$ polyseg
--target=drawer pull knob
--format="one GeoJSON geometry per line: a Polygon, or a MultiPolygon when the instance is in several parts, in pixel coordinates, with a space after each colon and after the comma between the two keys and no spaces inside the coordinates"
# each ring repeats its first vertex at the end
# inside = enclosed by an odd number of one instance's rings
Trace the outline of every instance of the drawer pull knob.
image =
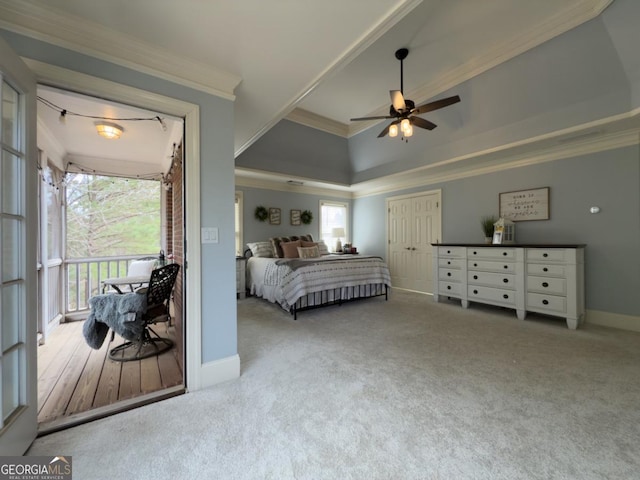
{"type": "Polygon", "coordinates": [[[543,282],[542,285],[542,286],[546,288],[550,285],[546,282],[543,282]]]}
{"type": "Polygon", "coordinates": [[[542,299],[542,303],[545,305],[548,305],[549,303],[549,301],[545,299],[543,301],[542,299]]]}
{"type": "Polygon", "coordinates": [[[508,299],[509,297],[509,295],[505,294],[503,296],[504,299],[508,299]]]}
{"type": "Polygon", "coordinates": [[[476,263],[474,263],[474,267],[477,267],[479,265],[476,263]]]}
{"type": "Polygon", "coordinates": [[[507,256],[509,254],[506,252],[507,251],[503,252],[503,256],[507,256]]]}
{"type": "Polygon", "coordinates": [[[476,290],[473,291],[474,294],[478,294],[478,291],[476,290]]]}
{"type": "Polygon", "coordinates": [[[546,267],[544,267],[543,270],[544,272],[548,272],[548,268],[546,267]]]}
{"type": "Polygon", "coordinates": [[[477,255],[477,251],[475,251],[474,250],[473,255],[477,255]]]}
{"type": "Polygon", "coordinates": [[[449,250],[446,252],[449,254],[452,252],[449,250]]]}
{"type": "Polygon", "coordinates": [[[549,254],[545,253],[544,252],[543,257],[547,258],[549,256],[547,255],[549,254]]]}
{"type": "Polygon", "coordinates": [[[477,277],[479,276],[475,275],[473,276],[474,280],[477,280],[479,278],[477,277]]]}
{"type": "Polygon", "coordinates": [[[505,283],[505,284],[509,282],[509,279],[505,278],[503,279],[503,283],[505,283]]]}
{"type": "Polygon", "coordinates": [[[510,267],[508,265],[503,265],[505,266],[502,268],[507,269],[510,267]]]}
{"type": "Polygon", "coordinates": [[[447,272],[447,276],[451,277],[449,276],[451,276],[451,272],[447,272]]]}
{"type": "Polygon", "coordinates": [[[451,261],[448,261],[447,264],[450,265],[451,263],[451,261]]]}
{"type": "Polygon", "coordinates": [[[447,286],[447,289],[450,290],[451,290],[451,286],[447,286]]]}

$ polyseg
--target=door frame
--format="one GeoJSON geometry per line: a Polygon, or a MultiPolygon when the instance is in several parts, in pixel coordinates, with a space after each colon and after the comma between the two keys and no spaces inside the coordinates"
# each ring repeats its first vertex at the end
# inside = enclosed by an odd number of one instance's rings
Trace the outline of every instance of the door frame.
{"type": "MultiPolygon", "coordinates": [[[[420,196],[437,194],[438,210],[438,236],[437,243],[442,242],[442,212],[443,208],[442,199],[442,189],[435,189],[426,191],[409,193],[385,198],[385,231],[386,253],[386,258],[389,259],[391,253],[390,249],[389,226],[390,203],[393,201],[403,200],[420,196]]],[[[429,295],[433,293],[425,293],[429,295]]]]}
{"type": "Polygon", "coordinates": [[[185,223],[185,256],[185,293],[185,360],[184,385],[187,390],[197,390],[202,388],[201,335],[201,297],[200,194],[200,117],[198,105],[63,68],[28,58],[22,59],[35,75],[38,83],[135,106],[184,118],[185,202],[184,216],[190,220],[185,223]]]}

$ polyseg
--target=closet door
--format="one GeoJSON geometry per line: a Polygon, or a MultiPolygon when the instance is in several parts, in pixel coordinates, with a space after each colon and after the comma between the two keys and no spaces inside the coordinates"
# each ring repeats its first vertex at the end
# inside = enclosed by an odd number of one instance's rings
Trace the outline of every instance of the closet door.
{"type": "Polygon", "coordinates": [[[431,243],[435,243],[441,238],[440,215],[440,191],[436,191],[388,199],[388,261],[393,287],[427,293],[432,293],[433,289],[432,270],[432,248],[431,243]]]}

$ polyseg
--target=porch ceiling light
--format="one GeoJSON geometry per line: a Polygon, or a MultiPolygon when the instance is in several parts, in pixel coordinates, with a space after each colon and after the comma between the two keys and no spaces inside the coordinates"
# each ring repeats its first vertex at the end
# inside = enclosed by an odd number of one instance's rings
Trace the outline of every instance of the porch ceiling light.
{"type": "Polygon", "coordinates": [[[119,139],[124,130],[123,127],[114,123],[100,121],[95,123],[97,129],[97,133],[101,136],[107,139],[119,139]]]}

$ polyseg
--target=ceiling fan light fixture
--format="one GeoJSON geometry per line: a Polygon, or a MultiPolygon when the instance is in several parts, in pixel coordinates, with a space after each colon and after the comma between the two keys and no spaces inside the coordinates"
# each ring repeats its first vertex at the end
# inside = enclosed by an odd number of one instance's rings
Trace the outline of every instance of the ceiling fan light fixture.
{"type": "Polygon", "coordinates": [[[403,131],[404,137],[411,137],[413,134],[413,128],[411,124],[409,123],[408,127],[403,131]]]}
{"type": "Polygon", "coordinates": [[[108,122],[96,122],[95,124],[98,134],[104,138],[109,139],[119,139],[124,130],[123,127],[117,124],[108,122]]]}
{"type": "Polygon", "coordinates": [[[409,128],[411,128],[411,123],[409,119],[407,118],[406,118],[402,120],[400,124],[402,132],[406,133],[409,128]]]}
{"type": "Polygon", "coordinates": [[[389,136],[392,137],[396,137],[398,134],[398,128],[397,124],[391,124],[389,128],[389,136]]]}

